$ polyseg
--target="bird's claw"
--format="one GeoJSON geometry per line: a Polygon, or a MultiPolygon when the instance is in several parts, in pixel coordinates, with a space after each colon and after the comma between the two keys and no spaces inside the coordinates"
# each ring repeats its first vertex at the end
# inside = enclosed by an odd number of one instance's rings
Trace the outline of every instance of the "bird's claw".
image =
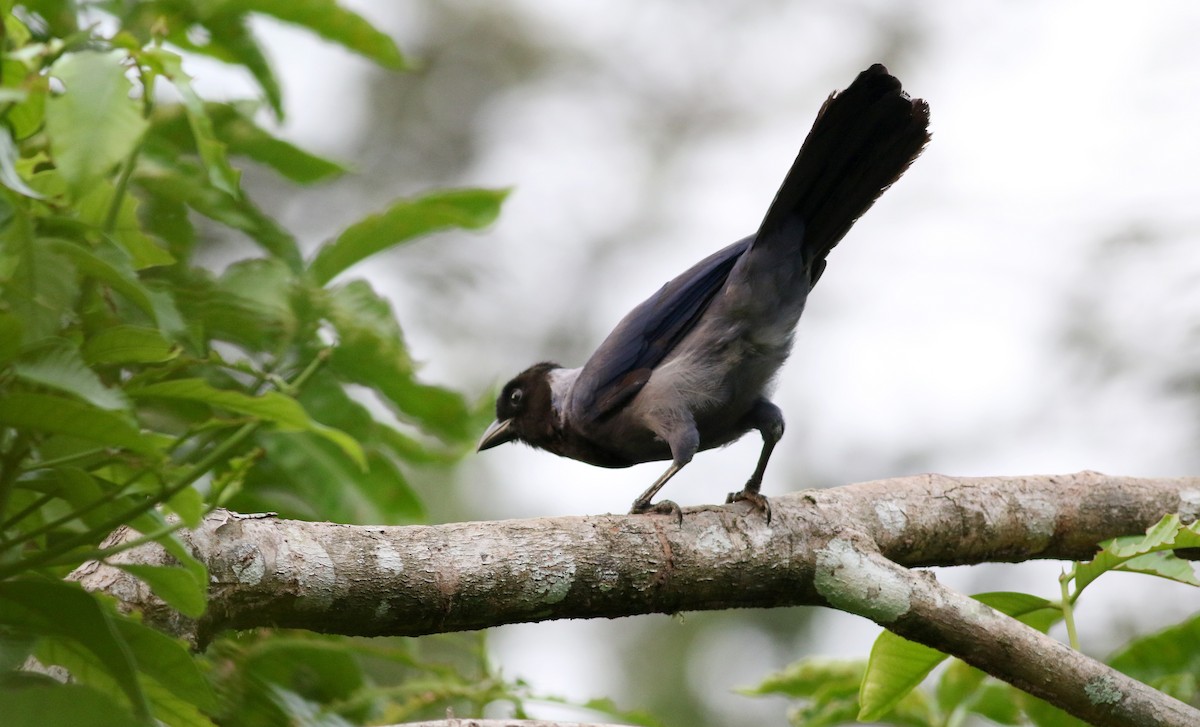
{"type": "Polygon", "coordinates": [[[652,514],[669,515],[673,517],[680,526],[682,524],[683,514],[680,506],[673,501],[669,500],[661,500],[656,503],[635,501],[630,511],[630,514],[652,514]]]}
{"type": "Polygon", "coordinates": [[[730,493],[727,498],[726,503],[730,504],[741,501],[747,502],[754,508],[764,513],[767,524],[770,524],[772,516],[772,510],[768,498],[755,489],[745,488],[738,492],[730,493]]]}

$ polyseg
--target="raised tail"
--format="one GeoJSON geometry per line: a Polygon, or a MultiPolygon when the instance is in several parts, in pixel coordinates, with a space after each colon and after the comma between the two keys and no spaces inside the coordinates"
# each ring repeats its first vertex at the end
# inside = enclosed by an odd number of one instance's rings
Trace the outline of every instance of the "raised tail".
{"type": "Polygon", "coordinates": [[[754,246],[794,243],[796,233],[802,235],[801,254],[804,265],[810,269],[810,283],[815,283],[824,268],[824,258],[874,202],[910,166],[928,141],[929,105],[921,99],[911,99],[903,92],[900,81],[889,74],[884,65],[876,64],[861,73],[847,89],[831,94],[820,110],[811,129],[759,229],[754,246]]]}

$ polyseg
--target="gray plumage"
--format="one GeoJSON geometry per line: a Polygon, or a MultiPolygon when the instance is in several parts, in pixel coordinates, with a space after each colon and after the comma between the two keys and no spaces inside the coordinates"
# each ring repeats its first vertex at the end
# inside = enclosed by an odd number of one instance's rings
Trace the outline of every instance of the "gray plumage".
{"type": "Polygon", "coordinates": [[[756,234],[714,253],[671,281],[624,317],[581,369],[565,369],[549,362],[535,365],[507,383],[497,402],[497,420],[480,441],[480,451],[513,439],[598,466],[621,467],[648,461],[671,459],[671,467],[634,503],[633,512],[680,512],[673,502],[651,503],[653,496],[696,452],[730,443],[754,428],[762,433],[764,444],[757,467],[742,491],[730,495],[730,500],[747,500],[770,514],[768,502],[759,492],[765,466],[784,429],[782,412],[766,399],[774,378],[791,351],[794,331],[809,293],[824,271],[827,256],[853,224],[917,157],[928,140],[928,105],[905,96],[898,81],[878,64],[860,74],[846,90],[828,97],[756,234]]]}

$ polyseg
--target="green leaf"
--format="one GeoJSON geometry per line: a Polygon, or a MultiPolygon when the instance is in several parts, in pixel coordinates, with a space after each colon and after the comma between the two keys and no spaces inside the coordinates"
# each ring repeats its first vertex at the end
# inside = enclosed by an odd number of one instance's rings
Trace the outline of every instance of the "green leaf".
{"type": "Polygon", "coordinates": [[[983,672],[955,658],[949,665],[938,680],[935,693],[937,703],[942,713],[948,715],[965,703],[970,703],[977,694],[986,677],[983,672]]]}
{"type": "Polygon", "coordinates": [[[158,62],[167,76],[180,94],[199,155],[207,172],[210,183],[217,189],[235,198],[241,196],[240,183],[240,174],[230,166],[224,146],[216,137],[211,120],[208,116],[203,102],[191,86],[191,79],[183,70],[181,56],[161,48],[143,50],[143,55],[158,62]]]}
{"type": "Polygon", "coordinates": [[[1020,703],[1026,715],[1035,727],[1090,727],[1085,722],[1034,696],[1021,692],[1014,692],[1020,703]]]}
{"type": "Polygon", "coordinates": [[[72,436],[109,446],[120,447],[146,455],[160,455],[159,443],[155,437],[143,435],[125,416],[74,400],[50,395],[15,392],[0,398],[0,425],[44,433],[72,436]]]}
{"type": "Polygon", "coordinates": [[[346,167],[310,153],[272,135],[257,125],[233,106],[225,104],[208,104],[207,109],[214,122],[217,134],[226,144],[231,153],[242,155],[269,166],[291,181],[303,184],[308,184],[333,178],[345,173],[346,167]]]}
{"type": "Polygon", "coordinates": [[[31,655],[37,640],[36,634],[20,634],[8,629],[0,629],[0,695],[4,689],[4,675],[20,669],[31,655]]]}
{"type": "Polygon", "coordinates": [[[310,419],[309,431],[319,435],[335,445],[357,465],[360,471],[365,471],[368,467],[365,454],[361,446],[353,437],[335,428],[327,426],[310,419]]]}
{"type": "Polygon", "coordinates": [[[948,656],[937,650],[903,638],[885,630],[877,639],[873,646],[859,692],[860,710],[856,718],[863,722],[871,722],[879,720],[889,713],[896,705],[924,680],[929,673],[948,656]]]}
{"type": "Polygon", "coordinates": [[[990,683],[984,685],[970,705],[971,712],[982,716],[997,724],[1016,727],[1025,724],[1022,718],[1021,710],[1018,706],[1021,700],[1020,691],[1006,684],[990,683]]]}
{"type": "Polygon", "coordinates": [[[285,431],[308,431],[321,435],[338,446],[362,468],[366,467],[365,455],[361,447],[355,440],[344,433],[314,421],[297,401],[277,392],[268,392],[255,396],[236,391],[215,388],[202,379],[178,379],[129,388],[126,392],[135,399],[150,398],[160,398],[193,401],[271,422],[285,431]]]}
{"type": "Polygon", "coordinates": [[[311,375],[297,398],[312,417],[325,424],[339,429],[354,437],[361,442],[375,444],[380,426],[385,426],[360,402],[348,394],[342,381],[326,366],[311,375]]]}
{"type": "Polygon", "coordinates": [[[1160,576],[1192,585],[1200,585],[1193,567],[1173,554],[1172,549],[1200,547],[1200,529],[1194,525],[1186,527],[1181,524],[1178,515],[1169,514],[1148,529],[1145,535],[1120,537],[1106,542],[1091,562],[1074,564],[1072,574],[1075,586],[1074,599],[1099,576],[1111,570],[1122,570],[1160,576]]]}
{"type": "Polygon", "coordinates": [[[177,281],[174,291],[184,312],[193,326],[200,328],[204,337],[234,343],[250,351],[278,350],[286,346],[297,332],[299,321],[291,305],[300,297],[293,292],[295,277],[280,260],[242,260],[230,266],[221,280],[214,280],[205,271],[193,270],[186,280],[177,281]]]}
{"type": "MultiPolygon", "coordinates": [[[[1174,679],[1181,675],[1194,676],[1200,673],[1200,616],[1194,616],[1184,622],[1132,641],[1111,657],[1107,662],[1114,668],[1137,679],[1160,689],[1170,686],[1180,686],[1174,679]]],[[[1178,698],[1188,699],[1190,694],[1172,693],[1178,698]]],[[[1187,691],[1195,690],[1194,679],[1187,691]]]]}
{"type": "Polygon", "coordinates": [[[301,724],[313,727],[354,727],[351,723],[335,712],[326,711],[316,700],[307,699],[294,691],[270,683],[266,693],[286,717],[284,722],[288,724],[301,724]]]}
{"type": "Polygon", "coordinates": [[[79,294],[75,269],[71,261],[34,239],[27,218],[18,215],[0,230],[0,297],[21,321],[25,344],[34,343],[58,334],[65,315],[72,309],[79,294]],[[9,271],[6,276],[3,271],[6,267],[9,271]]]}
{"type": "Polygon", "coordinates": [[[210,490],[209,499],[214,507],[224,507],[228,506],[229,501],[241,492],[247,478],[260,458],[261,450],[256,448],[246,455],[239,457],[231,457],[222,470],[213,477],[210,490]]]}
{"type": "Polygon", "coordinates": [[[22,325],[20,319],[9,313],[0,310],[0,367],[4,366],[19,354],[22,337],[22,325]]]}
{"type": "Polygon", "coordinates": [[[77,270],[84,276],[103,282],[129,300],[153,319],[156,312],[148,291],[129,267],[122,268],[98,256],[81,245],[66,240],[50,239],[42,242],[48,249],[71,260],[77,270]]]}
{"type": "Polygon", "coordinates": [[[98,332],[86,341],[82,353],[85,361],[90,365],[161,363],[177,358],[180,352],[179,347],[167,341],[157,329],[126,325],[118,325],[98,332]]]}
{"type": "Polygon", "coordinates": [[[142,204],[137,208],[138,220],[145,231],[166,243],[173,258],[188,260],[195,245],[196,235],[195,228],[190,218],[187,205],[181,200],[159,194],[152,188],[143,188],[144,199],[142,204]]]}
{"type": "MultiPolygon", "coordinates": [[[[654,715],[646,711],[640,710],[629,710],[621,709],[613,699],[605,697],[590,699],[578,706],[616,718],[620,723],[628,725],[636,725],[640,727],[663,727],[664,723],[654,715]]],[[[572,701],[564,699],[560,700],[553,699],[546,701],[572,706],[577,706],[572,701]]]]}
{"type": "Polygon", "coordinates": [[[1182,527],[1178,514],[1167,514],[1160,521],[1148,528],[1144,536],[1138,537],[1117,538],[1109,541],[1105,547],[1116,556],[1126,558],[1162,549],[1173,545],[1182,527]]]}
{"type": "MultiPolygon", "coordinates": [[[[202,712],[195,702],[183,698],[173,693],[158,680],[143,676],[143,688],[152,706],[155,717],[160,724],[176,727],[216,727],[216,723],[202,712]]],[[[217,711],[214,707],[210,712],[217,711]]]]}
{"type": "Polygon", "coordinates": [[[46,126],[54,159],[76,198],[84,194],[134,151],[147,125],[130,93],[133,86],[126,77],[123,61],[128,57],[124,51],[98,52],[67,53],[54,63],[50,71],[66,86],[65,92],[49,99],[46,111],[46,126]]]}
{"type": "Polygon", "coordinates": [[[337,640],[299,637],[276,639],[260,642],[244,663],[247,676],[262,683],[279,685],[297,691],[306,697],[327,701],[349,698],[365,685],[365,678],[360,664],[356,657],[337,640]]]}
{"type": "Polygon", "coordinates": [[[160,157],[156,160],[144,159],[134,176],[139,186],[152,190],[158,196],[183,202],[196,211],[216,221],[245,233],[265,250],[286,263],[295,271],[302,270],[303,264],[295,238],[275,221],[260,210],[245,196],[235,197],[202,182],[206,172],[192,161],[173,157],[168,159],[160,157]]]}
{"type": "MultiPolygon", "coordinates": [[[[862,681],[860,693],[861,710],[858,716],[859,721],[875,721],[885,716],[907,695],[912,692],[939,663],[949,657],[936,649],[908,640],[885,630],[874,643],[862,681]]],[[[975,599],[1042,631],[1062,615],[1048,600],[1027,594],[1008,592],[993,592],[971,596],[975,599]]]]}
{"type": "Polygon", "coordinates": [[[143,232],[138,217],[139,200],[131,195],[121,195],[115,218],[110,221],[111,207],[117,188],[109,181],[102,181],[77,200],[76,209],[79,220],[105,231],[105,238],[113,242],[126,253],[129,262],[121,261],[121,267],[140,270],[152,267],[171,265],[175,262],[174,257],[154,240],[143,232]]]}
{"type": "Polygon", "coordinates": [[[840,660],[821,658],[809,658],[792,663],[782,670],[770,675],[755,687],[738,689],[740,693],[751,695],[760,695],[777,694],[792,697],[811,697],[831,688],[835,685],[842,685],[839,691],[856,695],[866,666],[863,660],[840,660]]]}
{"type": "Polygon", "coordinates": [[[176,339],[184,338],[189,332],[180,311],[176,306],[172,290],[164,286],[162,288],[152,287],[147,290],[155,312],[155,319],[157,320],[159,329],[168,337],[176,339]]]}
{"type": "MultiPolygon", "coordinates": [[[[171,533],[157,539],[157,543],[163,547],[178,562],[180,567],[188,571],[195,582],[199,584],[207,593],[208,581],[208,572],[206,566],[196,558],[188,547],[183,544],[176,533],[171,533]]],[[[160,529],[162,522],[162,516],[153,510],[147,518],[148,522],[129,523],[129,524],[143,534],[160,529]]]]}
{"type": "Polygon", "coordinates": [[[216,11],[171,26],[168,38],[173,44],[185,50],[215,58],[225,63],[244,67],[258,83],[276,119],[283,119],[282,93],[269,62],[247,22],[248,16],[239,3],[228,2],[219,7],[209,4],[206,10],[210,8],[216,11]],[[202,27],[208,31],[202,42],[193,42],[194,27],[202,27]]]}
{"type": "Polygon", "coordinates": [[[266,453],[259,465],[249,472],[245,493],[230,502],[236,510],[277,510],[288,517],[304,519],[321,519],[339,522],[377,522],[384,517],[364,494],[363,469],[341,449],[313,434],[305,433],[283,435],[275,431],[259,434],[258,441],[266,453]]]}
{"type": "Polygon", "coordinates": [[[347,361],[348,368],[359,371],[357,379],[362,383],[378,381],[382,384],[396,377],[409,375],[413,367],[402,333],[390,303],[371,288],[370,284],[362,280],[355,280],[329,290],[327,316],[337,331],[339,340],[334,356],[358,360],[359,366],[353,361],[347,361]]]}
{"type": "Polygon", "coordinates": [[[29,383],[55,389],[77,397],[99,408],[109,410],[128,409],[129,403],[120,390],[107,388],[95,373],[85,363],[79,351],[64,339],[51,339],[46,343],[25,353],[15,363],[13,369],[17,377],[29,383]]]}
{"type": "Polygon", "coordinates": [[[120,706],[107,695],[91,687],[77,684],[60,684],[47,680],[51,683],[40,683],[20,686],[0,684],[0,701],[4,706],[4,718],[6,727],[53,727],[63,725],[86,725],[90,727],[126,727],[137,722],[134,715],[120,706]]]}
{"type": "Polygon", "coordinates": [[[382,389],[389,401],[395,404],[401,414],[415,421],[434,434],[450,440],[465,441],[473,438],[474,433],[467,428],[470,423],[470,409],[463,397],[456,392],[442,387],[421,383],[409,377],[403,377],[385,385],[382,389]]]}
{"type": "Polygon", "coordinates": [[[190,529],[198,526],[206,510],[203,496],[193,487],[186,487],[173,495],[166,503],[169,510],[177,515],[190,529]]]}
{"type": "Polygon", "coordinates": [[[176,639],[127,617],[113,619],[118,632],[131,650],[140,671],[165,687],[172,693],[198,706],[202,709],[211,711],[217,708],[217,697],[183,641],[176,639]]]}
{"type": "Polygon", "coordinates": [[[425,516],[425,511],[420,499],[397,466],[388,458],[373,451],[368,453],[369,470],[359,486],[364,495],[372,501],[382,512],[387,514],[391,522],[403,522],[414,523],[422,521],[425,516]]]}
{"type": "MultiPolygon", "coordinates": [[[[35,475],[21,479],[19,486],[24,489],[52,496],[65,502],[70,507],[58,514],[75,516],[77,520],[67,522],[60,526],[62,530],[77,534],[90,528],[94,543],[108,534],[112,527],[110,522],[113,517],[125,512],[137,503],[130,497],[113,497],[113,493],[119,489],[117,485],[80,468],[63,466],[50,469],[38,470],[35,475]]],[[[49,503],[54,511],[60,509],[49,503]]]]}
{"type": "Polygon", "coordinates": [[[1019,700],[1015,688],[990,679],[981,671],[954,658],[938,681],[936,693],[938,705],[944,718],[944,725],[959,724],[964,713],[971,713],[983,716],[997,724],[1015,727],[1024,724],[1018,704],[1019,700]]]}
{"type": "Polygon", "coordinates": [[[1117,570],[1156,576],[1193,586],[1200,586],[1200,581],[1191,562],[1177,557],[1174,553],[1166,551],[1148,553],[1130,558],[1118,566],[1117,570]]]}
{"type": "MultiPolygon", "coordinates": [[[[313,376],[307,383],[299,398],[304,407],[314,418],[347,433],[362,444],[367,453],[368,467],[365,477],[353,473],[339,481],[353,484],[378,510],[380,515],[390,523],[418,522],[424,519],[424,510],[419,498],[393,459],[383,452],[392,448],[391,435],[396,434],[395,430],[376,420],[367,409],[348,395],[336,377],[326,369],[313,376]]],[[[444,453],[426,453],[423,459],[416,456],[410,457],[424,462],[437,461],[437,456],[446,457],[444,453]]],[[[419,448],[416,442],[408,442],[419,448]]]]}
{"type": "Polygon", "coordinates": [[[207,604],[207,583],[203,581],[197,582],[194,574],[183,568],[174,566],[159,566],[131,563],[121,563],[113,562],[112,564],[145,582],[156,595],[169,605],[190,618],[199,618],[203,613],[207,604]]]}
{"type": "Polygon", "coordinates": [[[173,380],[130,387],[127,392],[136,399],[161,398],[194,401],[236,413],[258,418],[272,423],[285,430],[300,431],[308,429],[310,425],[310,418],[297,401],[277,392],[266,392],[255,397],[235,390],[218,389],[202,379],[191,378],[173,380]]]}
{"type": "MultiPolygon", "coordinates": [[[[792,723],[809,727],[833,727],[852,722],[859,711],[859,685],[863,677],[865,664],[861,661],[845,661],[816,658],[811,658],[797,662],[770,676],[761,684],[751,690],[738,690],[744,693],[756,695],[777,694],[803,699],[804,703],[790,714],[792,723]]],[[[908,695],[900,702],[889,716],[887,724],[905,727],[928,727],[935,723],[933,708],[923,693],[915,692],[908,695]]]]}
{"type": "Polygon", "coordinates": [[[282,262],[274,259],[252,259],[239,261],[228,267],[217,283],[217,294],[224,303],[223,308],[229,317],[226,326],[217,330],[232,331],[251,327],[262,328],[263,339],[256,336],[254,331],[239,331],[236,340],[255,341],[267,340],[276,341],[281,337],[291,337],[298,329],[298,319],[292,307],[292,297],[296,282],[295,274],[282,262]]]}
{"type": "Polygon", "coordinates": [[[238,4],[242,10],[269,15],[282,21],[302,26],[324,38],[372,60],[384,67],[396,70],[405,68],[404,59],[390,37],[374,28],[367,20],[349,10],[341,7],[333,0],[244,0],[238,4]]]}
{"type": "Polygon", "coordinates": [[[240,13],[221,13],[209,19],[206,24],[214,31],[214,41],[208,45],[210,49],[219,48],[224,59],[245,67],[258,83],[276,118],[282,120],[284,116],[281,87],[268,60],[246,21],[246,16],[240,13]]]}
{"type": "MultiPolygon", "coordinates": [[[[20,47],[29,43],[32,39],[33,35],[28,26],[17,17],[13,16],[4,18],[4,31],[6,35],[6,42],[11,44],[15,47],[20,47]]],[[[6,11],[10,9],[13,3],[6,2],[3,7],[6,11]]],[[[36,7],[38,3],[34,2],[30,4],[36,7]]]]}
{"type": "Polygon", "coordinates": [[[435,192],[416,199],[399,201],[383,212],[366,218],[348,228],[336,239],[321,246],[310,266],[310,270],[318,284],[323,285],[354,264],[372,255],[425,234],[450,228],[479,229],[493,222],[499,214],[500,205],[508,194],[507,190],[462,189],[435,192]]]}
{"type": "Polygon", "coordinates": [[[127,645],[119,636],[110,613],[91,595],[76,585],[46,579],[14,579],[0,583],[0,622],[29,633],[52,634],[80,645],[93,655],[119,685],[137,712],[144,716],[149,714],[149,707],[136,676],[134,661],[127,645]]]}
{"type": "Polygon", "coordinates": [[[392,427],[380,423],[374,430],[374,439],[384,448],[402,461],[418,464],[447,465],[452,464],[462,458],[463,452],[436,445],[405,434],[392,427]]]}
{"type": "Polygon", "coordinates": [[[363,281],[354,281],[330,291],[327,315],[337,331],[339,339],[330,361],[330,368],[346,380],[370,387],[381,394],[401,415],[440,437],[456,441],[464,441],[470,437],[470,408],[460,394],[415,380],[402,335],[388,302],[379,296],[363,281]]]}
{"type": "Polygon", "coordinates": [[[7,126],[0,126],[0,183],[19,194],[36,199],[43,199],[42,195],[30,187],[21,176],[17,169],[16,163],[20,156],[19,151],[12,137],[12,133],[7,126]]]}
{"type": "Polygon", "coordinates": [[[1017,592],[989,592],[971,596],[976,600],[989,606],[1004,614],[1014,618],[1028,626],[1044,633],[1053,625],[1063,618],[1061,610],[1055,603],[1034,595],[1017,592]]]}
{"type": "MultiPolygon", "coordinates": [[[[6,58],[0,68],[3,81],[6,85],[3,90],[12,97],[6,103],[13,104],[6,111],[5,118],[12,131],[12,136],[17,140],[25,139],[41,129],[44,121],[46,100],[49,95],[49,83],[47,78],[39,73],[40,68],[30,69],[24,63],[6,58]]],[[[6,29],[11,31],[11,25],[6,29]]],[[[11,13],[8,18],[13,19],[11,13]]]]}

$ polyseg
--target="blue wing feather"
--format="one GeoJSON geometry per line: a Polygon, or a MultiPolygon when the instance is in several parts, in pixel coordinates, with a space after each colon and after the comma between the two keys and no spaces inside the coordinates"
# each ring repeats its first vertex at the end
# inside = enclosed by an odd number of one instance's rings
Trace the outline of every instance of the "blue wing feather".
{"type": "Polygon", "coordinates": [[[596,421],[618,410],[641,390],[653,370],[693,328],[714,297],[723,287],[736,262],[750,247],[754,238],[748,237],[709,256],[665,285],[649,298],[627,314],[586,363],[573,387],[571,398],[571,418],[578,423],[596,421]]]}

